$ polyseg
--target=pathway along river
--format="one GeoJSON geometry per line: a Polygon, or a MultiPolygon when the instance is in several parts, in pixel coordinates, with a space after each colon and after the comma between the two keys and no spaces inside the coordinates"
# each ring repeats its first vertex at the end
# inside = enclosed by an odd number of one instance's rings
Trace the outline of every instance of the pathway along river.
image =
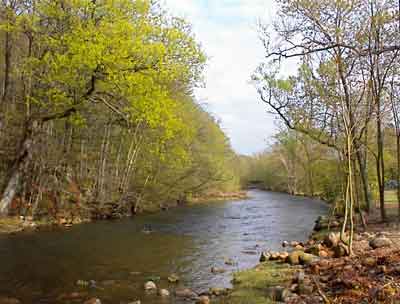
{"type": "Polygon", "coordinates": [[[138,299],[144,304],[179,303],[176,299],[162,300],[156,295],[146,295],[143,290],[143,284],[150,277],[160,277],[159,286],[172,290],[174,287],[165,280],[172,273],[179,274],[184,285],[198,292],[206,290],[210,287],[229,287],[233,272],[239,269],[250,268],[257,264],[260,251],[267,249],[279,249],[282,240],[305,240],[311,231],[316,217],[327,212],[327,206],[320,201],[282,194],[258,191],[249,191],[250,199],[235,202],[215,203],[179,208],[157,214],[140,216],[116,222],[99,222],[75,226],[67,231],[57,231],[0,236],[0,296],[9,296],[18,298],[24,303],[82,303],[82,298],[76,302],[65,299],[61,300],[62,296],[77,292],[87,293],[84,299],[94,296],[99,297],[103,303],[127,303],[138,299]],[[80,287],[75,283],[79,280],[96,281],[95,287],[80,287]],[[214,275],[210,270],[212,266],[226,268],[226,273],[214,275]],[[142,233],[143,227],[150,227],[155,232],[148,234],[142,233]],[[236,261],[234,266],[224,265],[227,258],[236,261]]]}

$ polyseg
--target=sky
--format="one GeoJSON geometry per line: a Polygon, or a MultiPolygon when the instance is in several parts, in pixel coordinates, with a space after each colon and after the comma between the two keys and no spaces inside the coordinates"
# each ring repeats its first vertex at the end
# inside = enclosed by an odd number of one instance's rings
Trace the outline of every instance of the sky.
{"type": "Polygon", "coordinates": [[[236,152],[242,154],[251,154],[263,151],[267,146],[268,139],[276,132],[276,124],[272,115],[267,113],[267,108],[261,101],[254,87],[250,82],[250,76],[264,57],[263,47],[257,36],[257,20],[269,23],[274,14],[274,0],[164,0],[166,6],[173,15],[186,18],[193,26],[194,33],[209,59],[205,73],[205,88],[197,89],[196,94],[197,100],[220,121],[223,129],[230,138],[233,147],[236,152]]]}

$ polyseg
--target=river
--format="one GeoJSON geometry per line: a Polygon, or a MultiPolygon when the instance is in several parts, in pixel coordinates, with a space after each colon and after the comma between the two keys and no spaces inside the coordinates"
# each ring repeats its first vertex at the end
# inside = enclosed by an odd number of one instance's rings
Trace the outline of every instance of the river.
{"type": "Polygon", "coordinates": [[[170,274],[175,273],[181,277],[181,284],[199,292],[204,291],[211,287],[229,287],[233,271],[252,267],[257,264],[260,251],[268,249],[279,250],[283,240],[305,240],[311,231],[316,217],[327,212],[327,207],[323,202],[307,198],[255,190],[249,192],[250,199],[232,202],[220,202],[177,208],[164,212],[111,222],[103,221],[75,226],[68,230],[63,230],[0,236],[0,296],[16,297],[25,303],[82,303],[81,298],[76,302],[67,299],[71,292],[81,292],[84,299],[93,296],[100,298],[103,303],[127,303],[140,299],[142,304],[179,303],[173,297],[166,301],[161,299],[156,295],[146,294],[143,290],[143,283],[150,277],[160,277],[159,286],[172,290],[166,279],[170,274]],[[224,274],[211,274],[210,267],[219,267],[227,270],[224,274]],[[94,286],[77,286],[77,280],[95,281],[94,286]],[[235,265],[224,265],[227,259],[233,260],[235,265]],[[144,233],[149,229],[153,233],[144,233]]]}

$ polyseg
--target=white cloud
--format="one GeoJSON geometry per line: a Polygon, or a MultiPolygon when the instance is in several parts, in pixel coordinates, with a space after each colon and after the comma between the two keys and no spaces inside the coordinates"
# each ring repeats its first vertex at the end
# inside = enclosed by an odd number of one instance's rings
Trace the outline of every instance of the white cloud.
{"type": "Polygon", "coordinates": [[[193,24],[193,28],[196,35],[210,59],[206,71],[206,88],[198,90],[196,94],[199,100],[205,100],[210,111],[221,120],[223,128],[231,139],[232,145],[237,152],[249,154],[263,150],[266,146],[265,140],[275,131],[274,118],[267,114],[266,108],[261,102],[254,88],[249,82],[251,74],[263,59],[263,48],[257,37],[256,24],[261,17],[264,21],[272,16],[274,11],[272,0],[178,0],[164,0],[172,14],[185,17],[193,24]]]}

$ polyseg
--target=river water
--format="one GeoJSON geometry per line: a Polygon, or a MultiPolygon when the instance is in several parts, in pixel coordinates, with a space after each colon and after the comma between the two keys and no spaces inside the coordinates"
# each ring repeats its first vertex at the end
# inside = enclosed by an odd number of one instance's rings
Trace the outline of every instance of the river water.
{"type": "Polygon", "coordinates": [[[211,287],[229,287],[233,271],[252,267],[257,264],[260,251],[268,249],[279,250],[283,240],[305,240],[311,231],[316,217],[327,212],[327,206],[318,200],[275,193],[254,190],[249,192],[250,199],[240,201],[211,203],[188,207],[176,208],[165,212],[112,222],[100,222],[78,225],[66,230],[0,236],[0,296],[16,297],[24,303],[79,303],[92,296],[99,297],[103,303],[128,303],[135,300],[141,300],[141,304],[179,303],[177,299],[162,300],[157,295],[147,294],[143,291],[143,283],[150,278],[161,280],[156,283],[161,287],[171,290],[175,288],[167,282],[166,278],[172,273],[180,275],[182,285],[200,293],[211,287]],[[92,286],[77,286],[77,280],[96,281],[92,286]],[[221,274],[211,274],[211,267],[225,268],[226,272],[221,274]],[[68,298],[74,291],[82,296],[75,301],[68,298]],[[234,265],[224,265],[227,259],[234,260],[234,265]],[[144,233],[149,229],[153,233],[144,233]]]}

